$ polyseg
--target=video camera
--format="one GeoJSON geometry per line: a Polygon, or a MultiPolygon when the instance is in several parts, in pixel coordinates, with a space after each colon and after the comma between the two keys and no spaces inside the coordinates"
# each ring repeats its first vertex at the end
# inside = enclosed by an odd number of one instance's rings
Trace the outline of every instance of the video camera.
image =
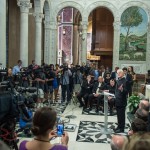
{"type": "Polygon", "coordinates": [[[68,66],[66,64],[65,66],[63,65],[59,67],[61,68],[59,69],[63,69],[63,71],[67,71],[68,70],[68,66]]]}

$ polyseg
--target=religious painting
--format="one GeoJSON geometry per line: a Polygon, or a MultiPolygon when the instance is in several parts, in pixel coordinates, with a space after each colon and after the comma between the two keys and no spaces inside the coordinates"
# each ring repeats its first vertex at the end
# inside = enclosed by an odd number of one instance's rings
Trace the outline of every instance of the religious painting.
{"type": "Polygon", "coordinates": [[[148,18],[146,13],[143,9],[139,7],[133,6],[134,7],[130,7],[124,11],[121,17],[121,24],[120,41],[119,56],[119,60],[140,61],[146,61],[146,55],[147,37],[147,32],[148,18]]]}

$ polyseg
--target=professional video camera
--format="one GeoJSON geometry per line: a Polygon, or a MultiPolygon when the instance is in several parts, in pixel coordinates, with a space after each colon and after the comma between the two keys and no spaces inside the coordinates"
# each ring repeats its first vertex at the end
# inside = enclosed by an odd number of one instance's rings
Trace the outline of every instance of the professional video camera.
{"type": "Polygon", "coordinates": [[[0,82],[4,81],[7,74],[7,68],[0,68],[0,82]]]}
{"type": "Polygon", "coordinates": [[[63,71],[67,71],[68,70],[68,66],[67,65],[63,65],[59,67],[61,68],[59,69],[63,69],[63,71]]]}
{"type": "Polygon", "coordinates": [[[0,85],[1,86],[7,87],[7,91],[2,91],[0,94],[0,134],[0,139],[4,141],[11,149],[15,149],[18,150],[17,145],[17,139],[15,131],[16,121],[18,117],[19,119],[20,114],[24,115],[27,119],[30,119],[30,117],[27,111],[26,107],[31,108],[32,108],[34,104],[36,101],[37,96],[36,93],[37,89],[32,87],[28,88],[20,87],[16,86],[15,88],[11,86],[9,81],[3,81],[5,82],[1,82],[0,85]]]}

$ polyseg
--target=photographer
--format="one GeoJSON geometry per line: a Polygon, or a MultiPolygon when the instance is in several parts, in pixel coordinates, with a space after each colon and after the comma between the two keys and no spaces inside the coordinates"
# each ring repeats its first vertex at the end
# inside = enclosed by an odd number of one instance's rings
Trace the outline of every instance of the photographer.
{"type": "Polygon", "coordinates": [[[72,74],[70,70],[69,69],[67,64],[66,63],[64,67],[63,65],[62,72],[62,76],[61,74],[60,82],[62,90],[62,102],[65,102],[66,93],[67,91],[67,104],[70,100],[70,96],[69,83],[70,85],[69,77],[73,75],[72,74]]]}
{"type": "Polygon", "coordinates": [[[75,72],[73,74],[73,80],[74,88],[74,92],[77,93],[81,90],[82,79],[83,77],[81,72],[80,71],[80,66],[78,65],[76,65],[75,72]]]}
{"type": "Polygon", "coordinates": [[[13,72],[12,70],[13,74],[14,75],[15,75],[20,72],[21,67],[22,68],[21,64],[22,66],[22,61],[20,60],[19,59],[17,63],[19,63],[17,65],[13,67],[13,72]]]}
{"type": "Polygon", "coordinates": [[[50,95],[50,100],[53,101],[53,83],[55,76],[55,72],[53,70],[53,65],[51,64],[50,66],[46,68],[46,80],[48,88],[48,92],[50,95]]]}
{"type": "Polygon", "coordinates": [[[46,79],[46,78],[43,68],[37,68],[34,72],[35,78],[34,76],[35,80],[33,81],[36,81],[36,86],[38,90],[38,102],[41,103],[37,106],[40,107],[43,105],[44,95],[44,87],[46,79]]]}

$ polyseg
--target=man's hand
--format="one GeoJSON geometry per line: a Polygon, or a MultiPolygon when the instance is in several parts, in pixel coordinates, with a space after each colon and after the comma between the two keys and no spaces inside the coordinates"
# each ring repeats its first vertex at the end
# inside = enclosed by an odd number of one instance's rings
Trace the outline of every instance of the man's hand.
{"type": "Polygon", "coordinates": [[[97,97],[101,94],[94,94],[94,97],[97,97]]]}

